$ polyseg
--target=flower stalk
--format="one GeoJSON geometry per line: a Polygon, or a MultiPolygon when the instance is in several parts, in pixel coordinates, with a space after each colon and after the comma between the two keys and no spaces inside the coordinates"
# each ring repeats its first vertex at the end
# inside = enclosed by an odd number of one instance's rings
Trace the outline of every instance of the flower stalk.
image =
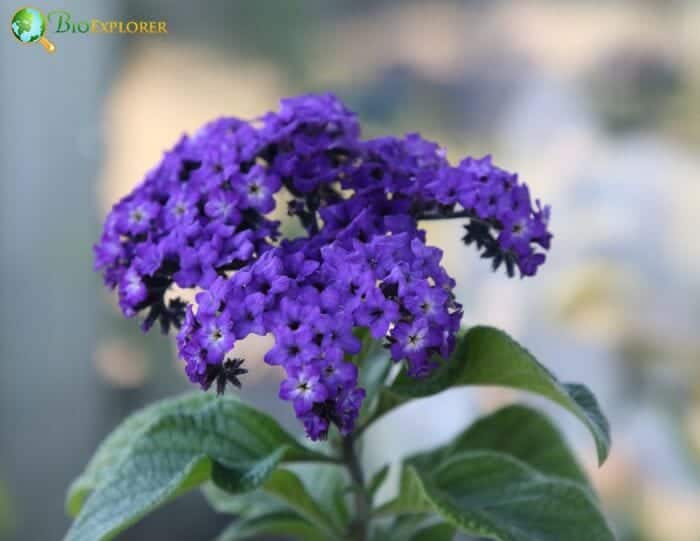
{"type": "Polygon", "coordinates": [[[355,444],[356,441],[352,434],[343,438],[342,443],[342,449],[343,461],[350,475],[354,497],[354,507],[355,515],[348,528],[348,541],[367,541],[369,538],[369,525],[371,518],[371,503],[370,496],[365,485],[364,476],[355,444]]]}

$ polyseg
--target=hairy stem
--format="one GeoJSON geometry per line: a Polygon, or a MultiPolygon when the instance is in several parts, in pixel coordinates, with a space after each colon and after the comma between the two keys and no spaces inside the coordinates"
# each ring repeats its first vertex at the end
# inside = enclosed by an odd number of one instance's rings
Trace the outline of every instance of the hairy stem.
{"type": "Polygon", "coordinates": [[[364,477],[357,452],[355,446],[355,438],[351,435],[342,439],[342,453],[344,462],[349,472],[353,485],[355,515],[349,527],[348,539],[352,541],[367,541],[369,538],[369,525],[371,513],[371,505],[370,498],[365,485],[364,477]]]}

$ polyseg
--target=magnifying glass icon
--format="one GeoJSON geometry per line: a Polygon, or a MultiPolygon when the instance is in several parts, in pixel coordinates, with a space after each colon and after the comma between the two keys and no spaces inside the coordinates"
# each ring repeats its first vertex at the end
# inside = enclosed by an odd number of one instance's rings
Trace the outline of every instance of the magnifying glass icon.
{"type": "Polygon", "coordinates": [[[11,22],[11,30],[14,36],[23,44],[30,44],[38,42],[45,48],[47,52],[52,53],[56,50],[55,45],[44,36],[47,26],[47,22],[45,16],[38,10],[30,7],[26,7],[17,11],[13,16],[11,22]]]}

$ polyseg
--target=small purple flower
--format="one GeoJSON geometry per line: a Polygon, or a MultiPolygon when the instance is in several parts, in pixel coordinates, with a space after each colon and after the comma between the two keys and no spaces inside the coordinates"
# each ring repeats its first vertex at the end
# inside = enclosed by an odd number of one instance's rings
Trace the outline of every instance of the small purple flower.
{"type": "Polygon", "coordinates": [[[362,305],[374,289],[376,280],[371,272],[367,270],[363,270],[361,266],[353,265],[340,266],[340,264],[337,269],[337,280],[336,287],[341,288],[341,299],[343,299],[342,305],[346,311],[351,311],[362,305]]]}
{"type": "Polygon", "coordinates": [[[232,322],[227,315],[223,314],[217,317],[213,316],[205,317],[201,322],[201,326],[197,332],[198,343],[202,349],[206,350],[206,361],[211,364],[220,364],[223,360],[225,356],[232,348],[236,339],[232,326],[232,322]]]}
{"type": "Polygon", "coordinates": [[[279,397],[284,400],[292,401],[296,414],[300,416],[310,412],[315,402],[325,402],[328,393],[325,386],[321,380],[321,373],[317,368],[311,365],[306,365],[300,368],[292,368],[287,379],[280,384],[279,397]]]}
{"type": "Polygon", "coordinates": [[[152,221],[157,217],[160,206],[155,202],[138,198],[127,205],[126,213],[123,218],[122,226],[125,232],[134,235],[138,235],[147,232],[151,226],[152,221]]]}
{"type": "Polygon", "coordinates": [[[182,287],[192,287],[198,285],[203,287],[207,287],[213,283],[217,276],[214,266],[217,259],[217,253],[210,246],[204,245],[199,250],[190,247],[186,247],[181,251],[180,262],[180,270],[174,274],[174,280],[182,287]]]}
{"type": "Polygon", "coordinates": [[[279,311],[276,313],[275,322],[277,328],[285,328],[292,332],[297,332],[306,330],[319,318],[320,314],[319,308],[316,306],[298,303],[284,296],[279,303],[279,311]]]}
{"type": "Polygon", "coordinates": [[[235,184],[241,199],[242,208],[252,208],[264,213],[270,212],[275,206],[273,195],[281,188],[281,182],[277,176],[268,174],[261,166],[256,165],[235,184]]]}
{"type": "Polygon", "coordinates": [[[135,249],[134,266],[140,275],[145,276],[152,276],[161,267],[163,260],[163,252],[160,246],[146,242],[144,242],[135,249]]]}
{"type": "Polygon", "coordinates": [[[289,289],[291,281],[287,276],[282,273],[283,269],[283,264],[281,260],[274,251],[269,251],[260,258],[254,267],[254,281],[256,289],[266,295],[268,294],[283,293],[289,289]]]}
{"type": "Polygon", "coordinates": [[[98,270],[111,267],[116,264],[123,255],[123,247],[118,236],[107,232],[102,235],[100,242],[94,246],[95,260],[94,269],[98,270]]]}
{"type": "Polygon", "coordinates": [[[356,319],[358,324],[369,328],[372,335],[375,339],[381,339],[387,332],[391,324],[398,319],[399,310],[397,304],[393,301],[386,299],[378,290],[374,289],[370,293],[365,301],[357,308],[356,319]]]}
{"type": "Polygon", "coordinates": [[[284,257],[284,274],[297,282],[301,282],[313,273],[319,266],[319,262],[315,260],[306,258],[304,254],[300,252],[294,252],[284,257]]]}
{"type": "Polygon", "coordinates": [[[442,342],[443,336],[437,328],[431,327],[425,319],[417,319],[410,323],[401,322],[396,325],[391,334],[392,341],[391,352],[393,360],[408,359],[408,373],[415,377],[422,377],[430,371],[433,365],[430,361],[430,357],[434,350],[442,342]]]}
{"type": "Polygon", "coordinates": [[[166,227],[174,227],[180,224],[192,223],[196,218],[198,214],[198,209],[199,193],[183,188],[178,191],[170,195],[164,209],[164,215],[163,222],[166,227]]]}
{"type": "MultiPolygon", "coordinates": [[[[469,190],[469,186],[464,183],[464,172],[459,169],[451,167],[444,167],[438,174],[435,179],[426,185],[426,189],[432,193],[436,201],[444,205],[454,205],[460,196],[466,195],[465,192],[469,190]]],[[[470,207],[474,205],[470,202],[470,207]]]]}
{"type": "Polygon", "coordinates": [[[341,312],[332,317],[325,314],[318,317],[314,320],[313,325],[316,336],[320,342],[321,351],[325,359],[332,361],[337,361],[343,358],[345,354],[357,354],[361,349],[361,342],[352,332],[353,327],[352,320],[347,314],[341,312]]]}
{"type": "Polygon", "coordinates": [[[240,212],[238,208],[240,200],[239,195],[229,189],[227,191],[219,189],[209,195],[205,204],[204,209],[207,216],[213,219],[220,220],[224,222],[237,224],[240,220],[240,212]]]}
{"type": "Polygon", "coordinates": [[[219,277],[211,284],[210,288],[197,294],[195,298],[198,306],[197,315],[199,319],[206,317],[213,317],[217,315],[224,305],[230,289],[230,284],[224,279],[219,277]]]}
{"type": "Polygon", "coordinates": [[[266,299],[265,295],[259,292],[255,292],[241,298],[241,302],[233,304],[231,309],[233,314],[234,327],[236,336],[244,337],[250,334],[263,335],[267,332],[263,319],[265,311],[266,299]]]}
{"type": "Polygon", "coordinates": [[[120,303],[124,312],[127,317],[131,317],[136,313],[136,309],[139,304],[147,298],[147,289],[139,273],[134,268],[130,268],[124,275],[119,285],[120,295],[120,303]]]}
{"type": "Polygon", "coordinates": [[[328,432],[330,423],[328,418],[312,412],[310,412],[300,417],[306,432],[309,438],[315,441],[318,440],[325,440],[328,432]]]}
{"type": "Polygon", "coordinates": [[[292,331],[287,328],[277,329],[276,336],[276,344],[265,356],[265,361],[272,365],[301,366],[307,361],[318,356],[320,351],[317,345],[312,341],[313,335],[312,329],[307,325],[303,325],[296,330],[292,331]]]}
{"type": "Polygon", "coordinates": [[[361,388],[348,388],[343,393],[341,397],[337,400],[335,416],[341,434],[345,436],[352,432],[355,426],[355,422],[359,414],[361,406],[366,394],[365,390],[361,388]]]}
{"type": "Polygon", "coordinates": [[[354,387],[357,382],[358,373],[356,364],[342,361],[342,359],[335,359],[333,360],[326,360],[322,365],[321,373],[325,384],[330,391],[331,394],[335,394],[340,390],[354,387]]]}

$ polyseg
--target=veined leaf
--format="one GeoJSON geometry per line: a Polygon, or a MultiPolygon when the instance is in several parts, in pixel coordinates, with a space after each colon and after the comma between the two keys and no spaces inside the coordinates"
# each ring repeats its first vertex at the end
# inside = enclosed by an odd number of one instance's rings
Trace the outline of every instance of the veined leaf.
{"type": "Polygon", "coordinates": [[[219,487],[213,482],[207,482],[201,488],[202,492],[210,506],[218,513],[229,514],[249,518],[263,514],[270,514],[289,511],[288,506],[266,493],[260,488],[255,490],[242,493],[233,494],[219,487]]]}
{"type": "Polygon", "coordinates": [[[218,512],[237,515],[245,519],[264,514],[275,514],[281,512],[295,512],[314,521],[308,513],[323,516],[323,523],[340,532],[345,529],[349,520],[349,511],[347,507],[345,489],[347,482],[345,471],[335,465],[311,463],[294,463],[286,466],[285,470],[279,470],[282,474],[275,473],[255,491],[237,494],[228,492],[222,488],[226,483],[219,479],[219,485],[210,482],[201,489],[210,504],[218,512]],[[299,495],[291,493],[288,489],[295,486],[299,489],[299,495]],[[289,479],[290,475],[297,479],[289,479]],[[287,476],[286,482],[282,475],[287,476]]]}
{"type": "Polygon", "coordinates": [[[322,458],[299,444],[271,418],[233,398],[201,395],[206,398],[194,399],[190,396],[180,397],[182,408],[169,401],[167,406],[149,408],[150,414],[143,412],[137,415],[150,417],[144,424],[128,419],[127,424],[138,427],[133,438],[129,438],[122,427],[117,429],[121,436],[107,439],[99,452],[103,458],[88,467],[89,475],[78,485],[82,491],[93,490],[81,506],[79,501],[83,496],[73,500],[79,513],[66,537],[66,541],[96,541],[109,539],[157,507],[214,476],[218,480],[225,478],[228,490],[251,490],[261,485],[281,461],[310,460],[322,458]],[[115,462],[104,459],[111,454],[110,444],[114,444],[115,462]]]}
{"type": "Polygon", "coordinates": [[[401,515],[384,526],[376,528],[371,537],[372,541],[449,541],[453,539],[456,533],[456,528],[452,525],[443,521],[436,516],[418,515],[401,515]]]}
{"type": "Polygon", "coordinates": [[[105,475],[111,471],[111,466],[120,462],[124,454],[145,429],[164,416],[170,414],[194,412],[211,401],[211,397],[203,393],[198,392],[156,402],[131,415],[106,437],[100,445],[83,472],[69,487],[66,499],[66,511],[71,517],[75,517],[82,506],[87,495],[104,479],[105,475]]]}
{"type": "Polygon", "coordinates": [[[455,527],[446,523],[439,523],[419,529],[410,539],[410,541],[451,541],[454,537],[456,533],[455,527]]]}
{"type": "Polygon", "coordinates": [[[289,470],[279,469],[271,474],[264,484],[264,491],[279,499],[305,519],[331,538],[340,536],[337,527],[333,521],[312,497],[298,476],[289,470]]]}
{"type": "Polygon", "coordinates": [[[276,513],[264,514],[249,518],[243,518],[235,521],[218,536],[215,541],[239,541],[254,538],[258,539],[262,535],[279,535],[290,536],[300,541],[327,541],[327,537],[322,534],[310,524],[293,512],[278,512],[276,513]]]}
{"type": "Polygon", "coordinates": [[[534,468],[543,474],[557,476],[579,483],[584,486],[589,486],[588,480],[574,455],[557,429],[546,416],[535,410],[521,405],[514,405],[505,407],[489,415],[476,420],[473,424],[447,444],[435,450],[414,456],[410,461],[427,467],[444,462],[454,455],[466,451],[494,451],[507,454],[534,468]]]}
{"type": "Polygon", "coordinates": [[[386,464],[376,472],[372,477],[368,485],[368,492],[371,498],[373,498],[386,479],[390,470],[390,464],[386,464]]]}
{"type": "Polygon", "coordinates": [[[600,465],[607,459],[610,446],[610,433],[609,426],[594,396],[585,386],[576,384],[563,384],[527,351],[505,333],[495,328],[479,326],[468,330],[459,340],[454,354],[427,378],[416,380],[411,378],[403,371],[392,385],[382,389],[378,406],[373,415],[373,420],[411,399],[429,396],[460,385],[493,385],[509,387],[537,393],[550,399],[572,412],[589,428],[595,440],[600,465]]]}
{"type": "Polygon", "coordinates": [[[444,463],[427,470],[409,462],[403,470],[400,495],[382,509],[384,513],[437,513],[445,520],[463,532],[499,541],[614,541],[613,535],[590,493],[579,484],[559,477],[547,476],[506,454],[484,451],[471,451],[457,454],[444,463]]]}
{"type": "Polygon", "coordinates": [[[332,517],[334,522],[342,529],[346,528],[350,518],[350,510],[348,504],[347,488],[349,484],[349,476],[345,468],[341,468],[336,465],[311,463],[296,463],[285,467],[294,472],[300,479],[311,496],[319,505],[327,515],[332,517]]]}

